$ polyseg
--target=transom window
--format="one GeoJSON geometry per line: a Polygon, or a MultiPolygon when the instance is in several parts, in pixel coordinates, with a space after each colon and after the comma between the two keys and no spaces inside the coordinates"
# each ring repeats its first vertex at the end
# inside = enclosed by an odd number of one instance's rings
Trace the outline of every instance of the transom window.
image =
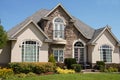
{"type": "Polygon", "coordinates": [[[38,62],[39,60],[39,43],[35,41],[24,41],[22,44],[22,62],[38,62]]]}
{"type": "Polygon", "coordinates": [[[53,51],[54,57],[57,63],[58,62],[63,62],[63,59],[64,53],[63,49],[54,49],[53,51]]]}
{"type": "Polygon", "coordinates": [[[100,48],[100,60],[106,62],[112,62],[112,48],[108,45],[102,45],[100,48]]]}
{"type": "Polygon", "coordinates": [[[61,18],[57,18],[54,20],[54,24],[53,35],[54,39],[64,39],[64,28],[65,28],[63,20],[61,18]]]}
{"type": "Polygon", "coordinates": [[[74,57],[78,63],[83,63],[84,61],[84,46],[82,42],[76,42],[74,45],[74,57]]]}

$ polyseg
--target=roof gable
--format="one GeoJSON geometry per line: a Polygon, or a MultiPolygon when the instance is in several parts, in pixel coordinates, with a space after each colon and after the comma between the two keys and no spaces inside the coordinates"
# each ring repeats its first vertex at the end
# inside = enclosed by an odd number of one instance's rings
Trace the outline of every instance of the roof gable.
{"type": "Polygon", "coordinates": [[[73,16],[70,15],[64,8],[61,4],[58,4],[57,6],[50,11],[49,12],[49,13],[44,16],[47,17],[51,14],[53,13],[51,12],[54,12],[57,8],[61,7],[59,8],[63,8],[62,9],[71,19],[72,20],[74,21],[74,24],[77,29],[85,38],[90,39],[91,39],[93,35],[95,30],[89,26],[78,19],[73,16]]]}
{"type": "Polygon", "coordinates": [[[43,10],[40,10],[31,16],[24,20],[24,21],[17,25],[7,32],[8,36],[9,39],[13,39],[12,35],[13,36],[15,34],[21,29],[28,23],[30,22],[28,21],[34,21],[34,24],[35,22],[37,26],[37,22],[49,12],[49,10],[41,9],[43,10]]]}
{"type": "MultiPolygon", "coordinates": [[[[31,19],[36,25],[37,26],[39,25],[37,23],[43,18],[49,15],[56,9],[59,7],[62,8],[65,13],[73,20],[75,20],[74,24],[77,30],[87,39],[92,39],[93,36],[95,32],[95,30],[81,21],[78,19],[70,15],[64,8],[61,4],[58,4],[56,7],[51,10],[48,10],[44,9],[40,10],[31,16],[26,19],[22,22],[7,32],[8,33],[8,37],[11,39],[15,38],[12,36],[15,34],[20,30],[27,24],[28,24],[28,23],[31,19]]],[[[43,33],[45,34],[44,31],[43,33]]],[[[39,27],[40,29],[40,26],[39,27]]]]}
{"type": "Polygon", "coordinates": [[[65,10],[63,6],[59,3],[58,5],[48,12],[45,16],[46,18],[48,16],[55,10],[59,7],[72,19],[72,16],[65,10]]]}
{"type": "Polygon", "coordinates": [[[96,30],[93,37],[89,42],[89,44],[93,44],[97,41],[95,40],[98,40],[103,33],[107,30],[116,42],[119,44],[119,41],[111,31],[109,26],[107,24],[107,26],[96,30]]]}
{"type": "Polygon", "coordinates": [[[19,33],[26,27],[31,23],[33,23],[38,30],[48,39],[50,39],[48,37],[41,29],[33,20],[29,20],[24,26],[17,31],[15,31],[17,32],[10,36],[12,37],[9,38],[10,40],[17,39],[16,35],[19,33]]]}

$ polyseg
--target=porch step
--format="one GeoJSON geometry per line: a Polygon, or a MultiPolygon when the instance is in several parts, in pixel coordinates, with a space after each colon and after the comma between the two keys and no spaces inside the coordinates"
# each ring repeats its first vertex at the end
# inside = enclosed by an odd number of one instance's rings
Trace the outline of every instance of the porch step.
{"type": "Polygon", "coordinates": [[[82,71],[87,72],[92,72],[93,69],[85,69],[82,71]]]}
{"type": "Polygon", "coordinates": [[[85,69],[81,71],[84,73],[94,73],[99,72],[97,73],[101,72],[99,70],[91,69],[85,69]]]}

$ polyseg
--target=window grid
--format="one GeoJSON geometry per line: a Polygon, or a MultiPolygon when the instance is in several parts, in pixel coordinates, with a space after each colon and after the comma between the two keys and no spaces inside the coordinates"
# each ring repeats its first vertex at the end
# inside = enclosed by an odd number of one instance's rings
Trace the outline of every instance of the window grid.
{"type": "Polygon", "coordinates": [[[64,39],[64,29],[65,27],[62,19],[60,18],[56,18],[54,21],[54,26],[53,33],[54,39],[64,39]]]}
{"type": "Polygon", "coordinates": [[[57,63],[58,62],[63,62],[64,60],[64,53],[63,49],[54,49],[53,51],[54,57],[57,63]]]}
{"type": "Polygon", "coordinates": [[[104,45],[100,47],[100,60],[106,62],[112,62],[112,48],[111,47],[107,45],[104,45]]]}
{"type": "Polygon", "coordinates": [[[76,42],[74,45],[74,56],[77,62],[79,63],[83,63],[84,61],[84,47],[83,43],[79,42],[76,42]]]}
{"type": "Polygon", "coordinates": [[[38,43],[35,41],[26,41],[22,43],[22,61],[25,62],[35,62],[39,61],[39,43],[38,43]]]}

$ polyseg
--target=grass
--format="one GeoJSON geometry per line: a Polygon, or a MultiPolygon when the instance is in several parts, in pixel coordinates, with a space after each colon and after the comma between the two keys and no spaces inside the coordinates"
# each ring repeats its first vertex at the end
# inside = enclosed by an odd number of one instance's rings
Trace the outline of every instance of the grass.
{"type": "Polygon", "coordinates": [[[120,74],[114,73],[94,73],[96,74],[92,73],[93,74],[88,73],[90,74],[59,74],[49,75],[45,75],[33,77],[17,78],[14,77],[10,79],[6,79],[9,80],[120,80],[120,74]]]}

